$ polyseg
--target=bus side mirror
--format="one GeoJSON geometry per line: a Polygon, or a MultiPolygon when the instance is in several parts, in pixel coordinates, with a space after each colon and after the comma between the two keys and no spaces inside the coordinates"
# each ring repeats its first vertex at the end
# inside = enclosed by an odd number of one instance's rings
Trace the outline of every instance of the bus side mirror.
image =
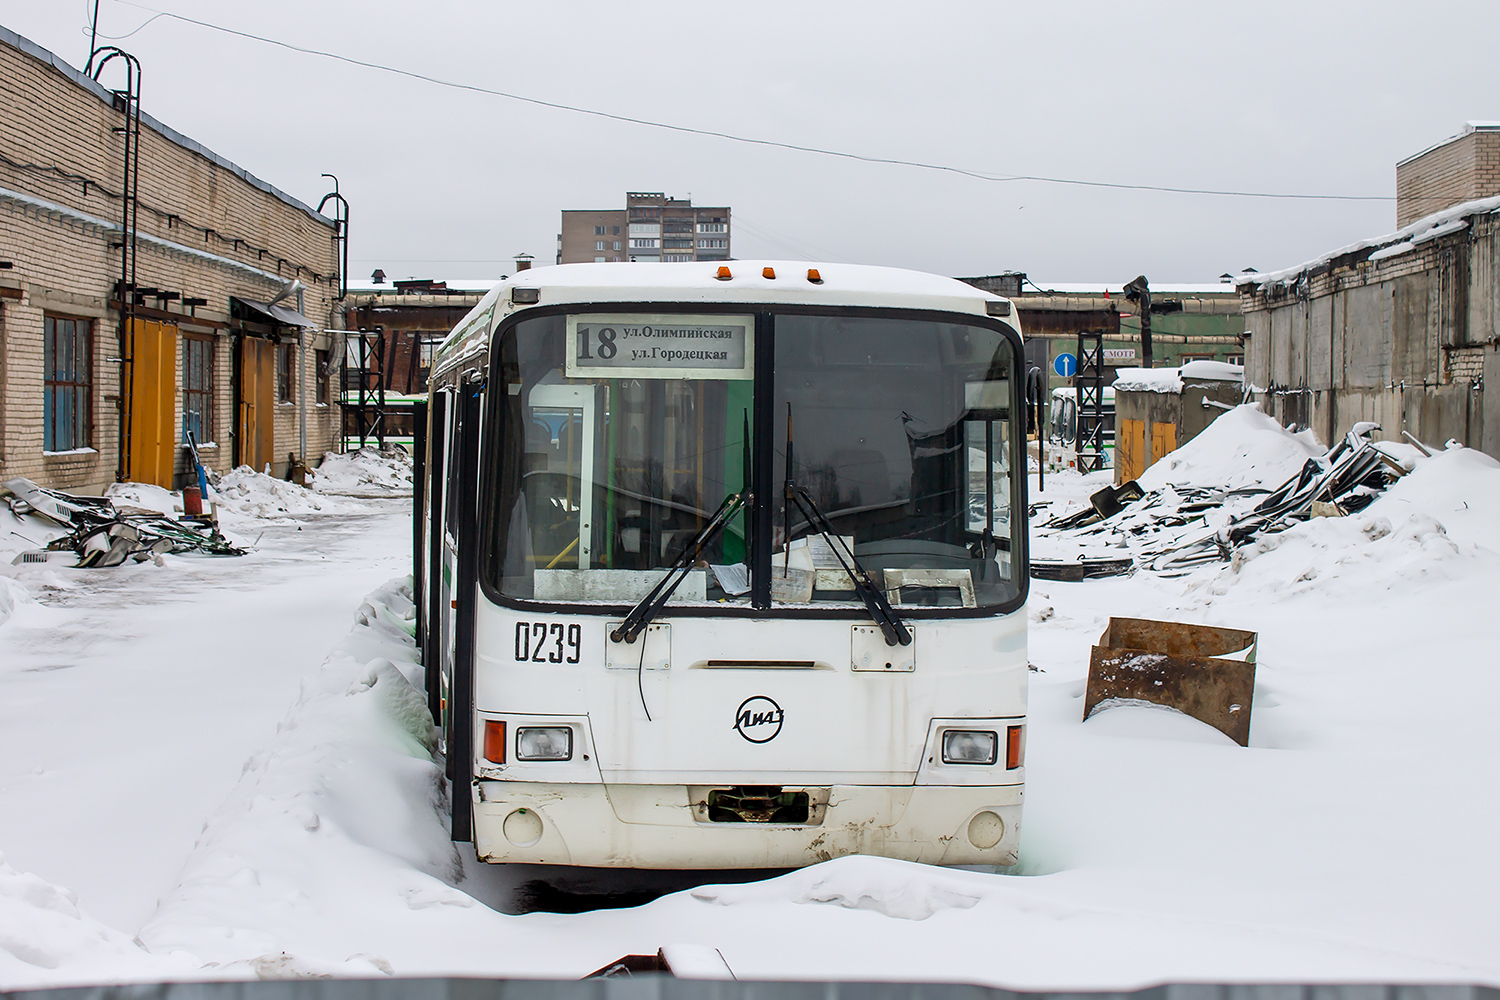
{"type": "Polygon", "coordinates": [[[1027,373],[1025,393],[1026,433],[1028,437],[1040,434],[1041,426],[1041,408],[1043,404],[1044,386],[1041,369],[1033,365],[1027,373]]]}

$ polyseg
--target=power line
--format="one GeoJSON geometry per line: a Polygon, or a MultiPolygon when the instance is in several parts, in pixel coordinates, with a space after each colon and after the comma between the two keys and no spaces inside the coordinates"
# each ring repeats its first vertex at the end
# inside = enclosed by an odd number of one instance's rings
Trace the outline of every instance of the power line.
{"type": "Polygon", "coordinates": [[[113,0],[147,12],[204,28],[306,54],[421,81],[442,87],[493,96],[546,108],[591,116],[624,123],[719,139],[882,165],[900,166],[951,173],[987,182],[1031,182],[1084,187],[1180,194],[1286,200],[1306,200],[1384,202],[1395,201],[1392,196],[1285,193],[1198,188],[1099,181],[1028,174],[998,174],[935,163],[862,154],[637,118],[443,79],[409,70],[299,45],[148,7],[130,0],[113,0]]]}

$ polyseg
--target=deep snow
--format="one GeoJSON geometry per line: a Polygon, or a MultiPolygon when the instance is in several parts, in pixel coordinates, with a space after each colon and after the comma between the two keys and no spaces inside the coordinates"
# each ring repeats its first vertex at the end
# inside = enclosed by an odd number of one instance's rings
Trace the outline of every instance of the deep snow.
{"type": "MultiPolygon", "coordinates": [[[[1022,863],[1011,873],[948,870],[857,856],[746,884],[703,883],[630,910],[519,914],[517,882],[539,873],[481,867],[448,842],[410,635],[410,601],[399,578],[410,534],[405,514],[347,498],[312,499],[366,508],[337,515],[249,497],[225,516],[242,535],[265,531],[256,553],[243,559],[188,559],[111,571],[10,569],[14,618],[0,629],[0,851],[0,987],[171,977],[428,974],[578,977],[620,956],[680,943],[715,948],[741,978],[952,980],[1031,988],[1127,987],[1165,980],[1500,982],[1500,863],[1493,848],[1500,770],[1493,706],[1500,703],[1500,672],[1485,625],[1500,572],[1500,463],[1458,448],[1412,463],[1416,469],[1358,516],[1316,519],[1250,545],[1235,558],[1171,580],[1145,573],[1079,583],[1034,582],[1029,609],[1033,674],[1022,863]],[[1196,721],[1162,709],[1122,706],[1080,720],[1088,651],[1111,615],[1156,617],[1257,629],[1261,640],[1250,747],[1242,749],[1196,721]]],[[[1236,477],[1275,486],[1317,446],[1242,407],[1151,472],[1170,484],[1236,477]]],[[[1107,481],[1064,472],[1047,476],[1048,518],[1107,481]]]]}

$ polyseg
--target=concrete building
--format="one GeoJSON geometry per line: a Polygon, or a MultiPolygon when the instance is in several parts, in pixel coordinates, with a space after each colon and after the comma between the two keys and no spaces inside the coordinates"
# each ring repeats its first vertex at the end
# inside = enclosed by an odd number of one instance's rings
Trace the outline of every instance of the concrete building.
{"type": "Polygon", "coordinates": [[[1284,424],[1310,427],[1330,443],[1361,421],[1378,422],[1384,439],[1401,440],[1404,431],[1438,448],[1450,439],[1500,458],[1500,258],[1500,175],[1496,171],[1497,133],[1492,126],[1470,124],[1462,134],[1398,164],[1398,218],[1410,215],[1418,203],[1437,208],[1387,234],[1335,250],[1313,261],[1273,273],[1243,275],[1237,282],[1246,318],[1247,381],[1268,412],[1284,424]]]}
{"type": "MultiPolygon", "coordinates": [[[[1068,354],[1076,361],[1079,333],[1104,332],[1105,385],[1112,384],[1115,370],[1143,365],[1140,342],[1140,324],[1136,306],[1125,298],[1122,285],[1079,283],[1036,285],[1024,273],[1014,272],[999,275],[958,279],[1013,300],[1025,339],[1027,362],[1045,372],[1049,389],[1072,386],[1066,359],[1059,364],[1059,355],[1068,354]]],[[[1244,322],[1239,296],[1231,283],[1214,284],[1153,284],[1152,329],[1154,367],[1174,367],[1195,359],[1242,363],[1244,322]]]]}
{"type": "Polygon", "coordinates": [[[643,262],[727,261],[731,252],[731,210],[727,207],[694,207],[689,199],[670,198],[659,192],[627,192],[624,210],[563,210],[556,263],[636,261],[643,262]]]}
{"type": "MultiPolygon", "coordinates": [[[[312,464],[338,441],[334,386],[340,357],[333,335],[339,286],[335,222],[142,112],[138,117],[134,226],[126,212],[125,153],[132,103],[24,38],[0,28],[0,481],[19,476],[72,492],[96,492],[120,478],[176,487],[188,476],[185,433],[193,428],[206,464],[221,470],[243,463],[285,474],[290,455],[312,464]]],[[[103,66],[104,83],[125,85],[123,59],[103,66]]]]}

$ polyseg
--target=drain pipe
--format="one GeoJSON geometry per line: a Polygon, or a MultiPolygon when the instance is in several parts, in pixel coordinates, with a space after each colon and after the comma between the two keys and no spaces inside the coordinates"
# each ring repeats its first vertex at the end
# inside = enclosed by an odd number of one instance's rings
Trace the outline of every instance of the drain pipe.
{"type": "MultiPolygon", "coordinates": [[[[298,399],[299,421],[299,460],[304,471],[305,478],[307,467],[307,416],[306,353],[306,327],[298,327],[298,399]]],[[[304,290],[299,287],[296,293],[297,312],[305,317],[304,304],[304,290]]]]}

